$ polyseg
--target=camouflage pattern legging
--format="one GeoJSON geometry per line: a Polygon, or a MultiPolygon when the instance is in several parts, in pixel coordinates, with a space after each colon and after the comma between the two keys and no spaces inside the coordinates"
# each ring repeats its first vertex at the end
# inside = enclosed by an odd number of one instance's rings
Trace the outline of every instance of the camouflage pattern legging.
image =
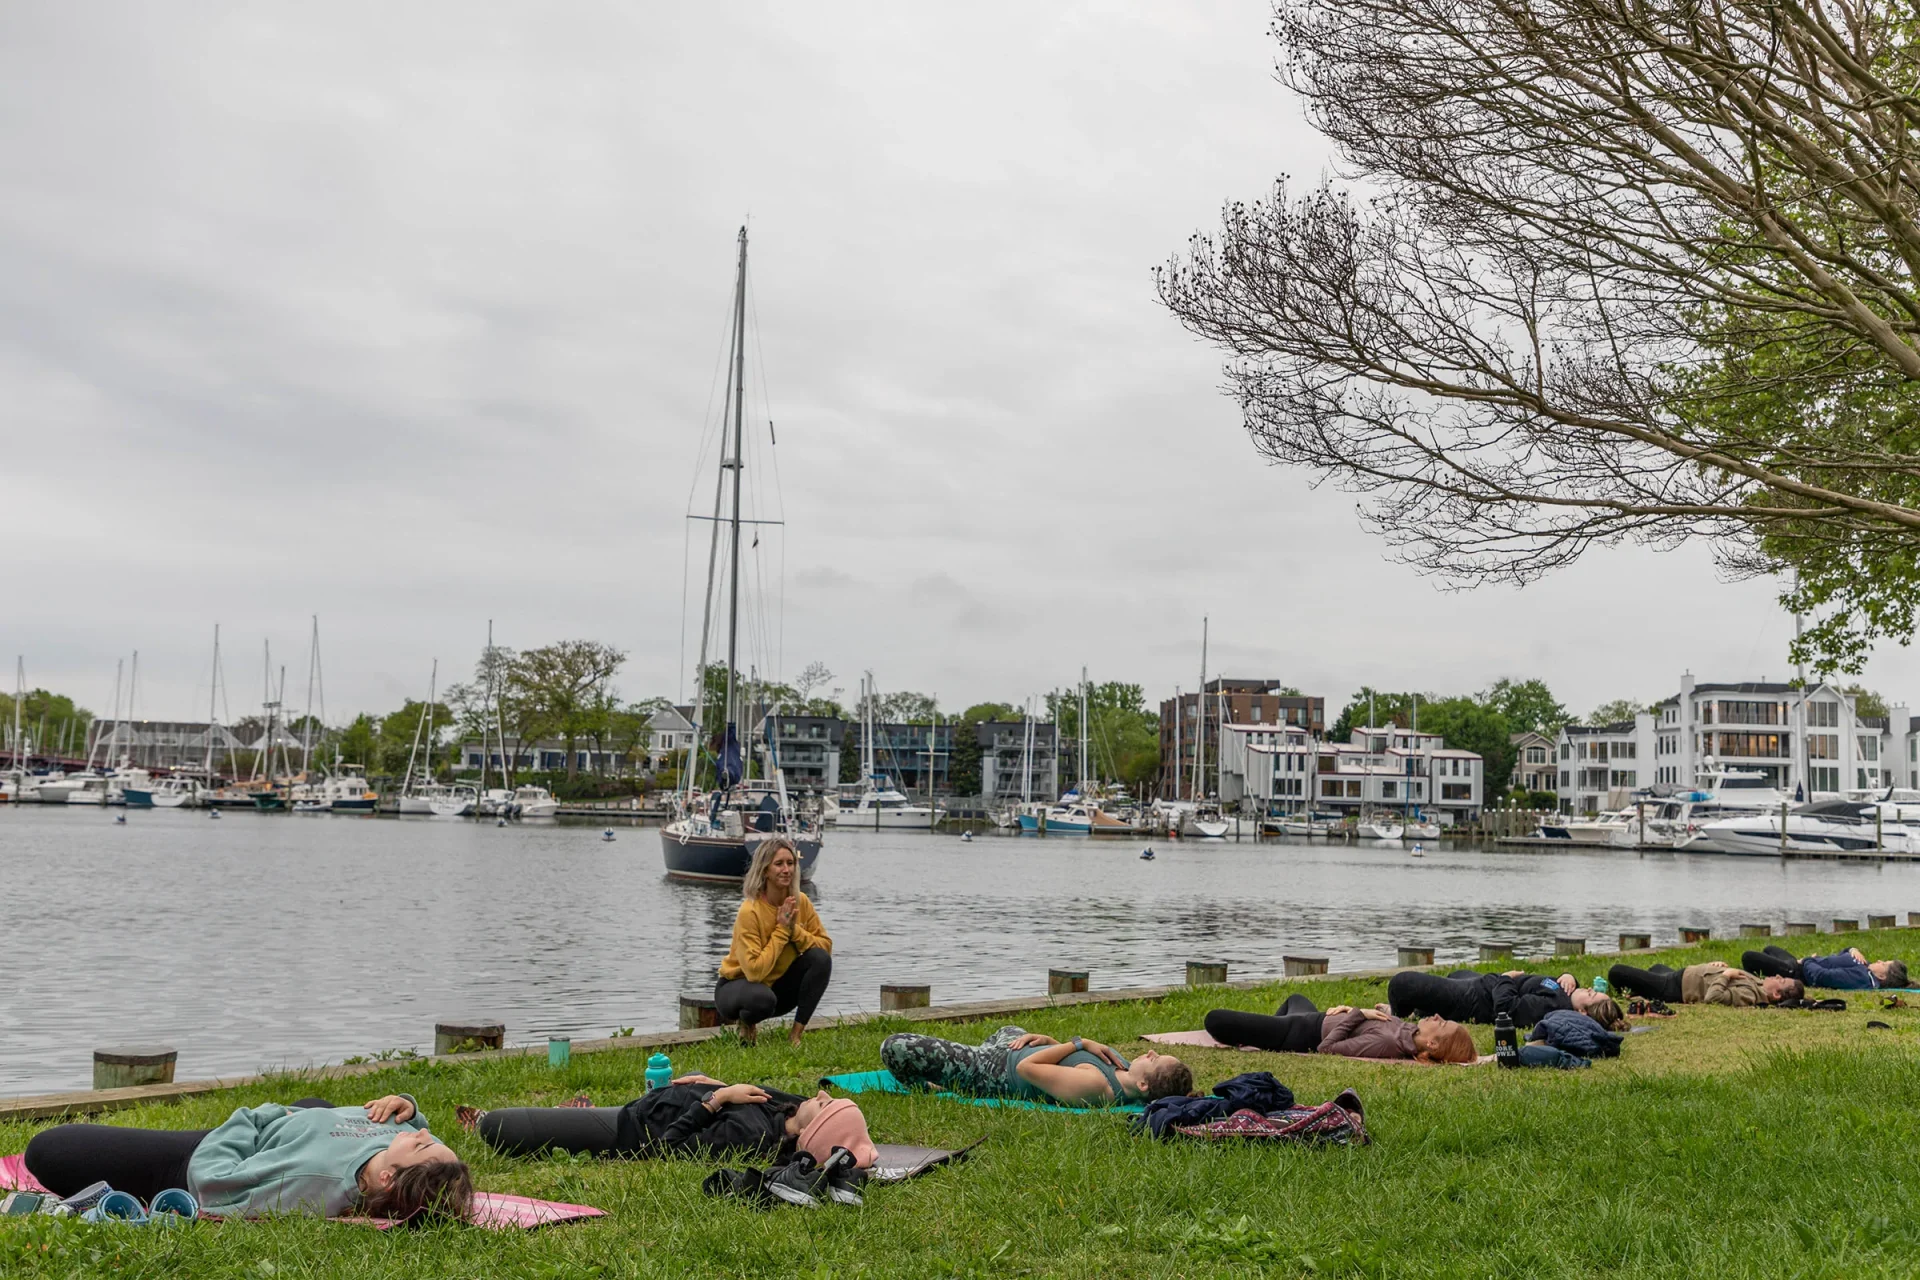
{"type": "Polygon", "coordinates": [[[1011,1042],[1025,1033],[1019,1026],[1003,1026],[977,1047],[914,1033],[897,1033],[884,1040],[880,1051],[884,1066],[901,1084],[938,1088],[978,1096],[1003,1096],[1013,1093],[1008,1081],[1008,1055],[1011,1042]]]}

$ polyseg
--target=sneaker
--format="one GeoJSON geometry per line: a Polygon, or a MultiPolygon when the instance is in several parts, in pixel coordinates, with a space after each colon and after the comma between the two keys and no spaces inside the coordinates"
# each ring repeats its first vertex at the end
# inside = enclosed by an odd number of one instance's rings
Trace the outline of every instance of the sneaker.
{"type": "Polygon", "coordinates": [[[103,1223],[110,1222],[136,1226],[148,1225],[149,1218],[140,1201],[131,1194],[115,1190],[109,1190],[91,1207],[85,1210],[81,1217],[91,1223],[103,1223]]]}
{"type": "Polygon", "coordinates": [[[755,1169],[720,1169],[709,1175],[702,1183],[702,1192],[711,1197],[736,1198],[755,1208],[770,1208],[777,1202],[766,1190],[764,1173],[755,1169]]]}
{"type": "Polygon", "coordinates": [[[148,1211],[153,1224],[171,1226],[195,1220],[199,1217],[199,1208],[196,1198],[184,1189],[172,1188],[160,1191],[150,1203],[148,1211]]]}
{"type": "Polygon", "coordinates": [[[828,1191],[825,1172],[809,1153],[803,1151],[796,1154],[791,1162],[766,1174],[764,1184],[767,1192],[790,1204],[805,1207],[818,1207],[828,1191]]]}
{"type": "Polygon", "coordinates": [[[114,1190],[106,1181],[98,1181],[65,1198],[61,1202],[70,1212],[81,1213],[93,1207],[104,1197],[114,1190]]]}
{"type": "Polygon", "coordinates": [[[835,1147],[820,1168],[826,1179],[827,1194],[837,1203],[855,1206],[863,1205],[861,1190],[865,1180],[865,1172],[859,1168],[852,1153],[843,1147],[835,1147]]]}

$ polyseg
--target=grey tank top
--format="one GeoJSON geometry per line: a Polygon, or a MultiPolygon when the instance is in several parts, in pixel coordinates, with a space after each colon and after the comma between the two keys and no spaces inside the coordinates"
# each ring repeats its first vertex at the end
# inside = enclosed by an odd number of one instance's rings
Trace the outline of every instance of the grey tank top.
{"type": "MultiPolygon", "coordinates": [[[[1040,1100],[1054,1100],[1051,1095],[1033,1085],[1018,1074],[1018,1064],[1034,1054],[1051,1046],[1037,1045],[1020,1050],[1008,1052],[1007,1079],[1009,1096],[1040,1100]]],[[[1120,1103],[1125,1100],[1114,1066],[1102,1057],[1084,1049],[1073,1051],[1064,1057],[1058,1065],[1070,1067],[1085,1064],[1093,1065],[1104,1075],[1112,1094],[1111,1102],[1120,1103]]]]}

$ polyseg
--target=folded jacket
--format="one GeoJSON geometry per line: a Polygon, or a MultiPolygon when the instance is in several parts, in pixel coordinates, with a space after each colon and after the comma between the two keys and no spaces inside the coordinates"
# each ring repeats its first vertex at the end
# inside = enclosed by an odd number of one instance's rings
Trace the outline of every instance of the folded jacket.
{"type": "Polygon", "coordinates": [[[1214,1086],[1211,1094],[1229,1104],[1229,1110],[1250,1109],[1264,1113],[1288,1109],[1294,1105],[1294,1093],[1267,1071],[1239,1074],[1214,1086]]]}
{"type": "Polygon", "coordinates": [[[1585,1058],[1618,1057],[1624,1037],[1607,1030],[1586,1014],[1570,1010],[1556,1010],[1545,1015],[1530,1032],[1529,1039],[1585,1058]]]}

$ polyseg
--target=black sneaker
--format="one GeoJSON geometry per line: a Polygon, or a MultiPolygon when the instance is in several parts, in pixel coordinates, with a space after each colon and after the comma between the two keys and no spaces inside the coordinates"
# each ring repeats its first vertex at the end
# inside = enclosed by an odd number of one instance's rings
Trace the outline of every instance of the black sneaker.
{"type": "Polygon", "coordinates": [[[852,1153],[843,1147],[835,1147],[820,1168],[826,1179],[827,1192],[831,1199],[840,1204],[859,1206],[863,1204],[861,1189],[865,1180],[865,1172],[859,1168],[852,1153]]]}
{"type": "Polygon", "coordinates": [[[764,1175],[757,1169],[720,1169],[709,1175],[702,1183],[703,1192],[708,1196],[737,1198],[755,1208],[770,1208],[776,1203],[766,1190],[764,1175]]]}
{"type": "Polygon", "coordinates": [[[827,1193],[826,1174],[808,1152],[798,1152],[789,1164],[768,1172],[764,1184],[767,1192],[790,1204],[805,1207],[818,1207],[827,1193]]]}

